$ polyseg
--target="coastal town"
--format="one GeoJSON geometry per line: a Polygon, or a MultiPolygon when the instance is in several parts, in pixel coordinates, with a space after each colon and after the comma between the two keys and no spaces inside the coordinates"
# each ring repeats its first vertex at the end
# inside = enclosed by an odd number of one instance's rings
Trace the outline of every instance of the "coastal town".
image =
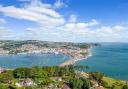
{"type": "Polygon", "coordinates": [[[83,72],[83,70],[89,68],[88,66],[78,65],[74,65],[76,61],[86,59],[92,55],[91,52],[91,48],[95,46],[99,46],[99,44],[85,43],[78,43],[58,42],[50,42],[34,41],[30,40],[32,41],[0,41],[0,56],[16,55],[21,56],[19,55],[40,54],[45,54],[51,53],[56,55],[59,54],[65,54],[70,56],[68,60],[57,66],[32,66],[31,68],[23,67],[18,68],[14,69],[0,68],[0,88],[5,89],[128,89],[128,82],[126,81],[118,80],[108,77],[102,73],[98,72],[83,72]]]}
{"type": "MultiPolygon", "coordinates": [[[[45,43],[45,45],[43,44],[44,45],[40,44],[36,45],[37,43],[37,41],[34,45],[33,41],[28,43],[23,44],[21,43],[22,44],[18,47],[15,47],[11,49],[7,50],[6,48],[5,50],[3,46],[1,46],[0,51],[0,55],[4,55],[15,54],[19,55],[26,54],[32,54],[43,53],[41,54],[46,53],[53,53],[57,54],[62,53],[70,56],[70,59],[59,65],[61,67],[71,65],[73,65],[76,61],[88,58],[88,57],[92,55],[91,54],[90,50],[91,46],[90,44],[86,44],[82,43],[84,44],[68,43],[45,43]]],[[[14,47],[14,44],[13,45],[14,47]]]]}

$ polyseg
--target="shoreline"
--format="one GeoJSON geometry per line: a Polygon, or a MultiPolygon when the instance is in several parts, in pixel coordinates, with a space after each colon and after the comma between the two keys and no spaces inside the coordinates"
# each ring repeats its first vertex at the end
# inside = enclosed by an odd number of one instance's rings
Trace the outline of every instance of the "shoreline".
{"type": "Polygon", "coordinates": [[[89,50],[88,54],[86,56],[82,58],[76,59],[72,57],[68,60],[60,64],[59,67],[63,67],[71,65],[74,65],[77,61],[84,60],[85,60],[92,56],[92,52],[89,50]]]}
{"type": "Polygon", "coordinates": [[[77,61],[84,60],[90,57],[91,55],[92,57],[91,46],[90,48],[84,49],[80,49],[79,51],[75,50],[68,49],[58,50],[54,51],[56,50],[53,51],[53,49],[51,50],[46,51],[40,50],[42,51],[35,50],[27,52],[23,52],[14,54],[8,54],[10,53],[4,54],[0,54],[0,56],[3,55],[7,56],[10,55],[20,55],[18,56],[22,55],[37,54],[45,54],[52,53],[56,55],[57,54],[62,54],[60,53],[68,55],[71,57],[69,59],[62,63],[57,66],[62,67],[71,65],[74,65],[77,61]]]}

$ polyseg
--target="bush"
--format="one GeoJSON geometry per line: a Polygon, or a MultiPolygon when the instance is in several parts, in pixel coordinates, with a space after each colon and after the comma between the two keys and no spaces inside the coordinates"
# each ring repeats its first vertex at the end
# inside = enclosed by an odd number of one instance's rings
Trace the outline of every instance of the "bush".
{"type": "Polygon", "coordinates": [[[18,68],[14,70],[13,73],[14,77],[17,78],[27,78],[31,77],[31,69],[29,68],[18,68]]]}
{"type": "Polygon", "coordinates": [[[122,89],[128,89],[128,85],[124,85],[122,89]]]}
{"type": "Polygon", "coordinates": [[[38,78],[34,80],[36,81],[35,82],[40,86],[46,86],[50,84],[51,82],[52,81],[48,78],[38,78]]]}
{"type": "Polygon", "coordinates": [[[102,83],[102,79],[104,75],[103,73],[97,72],[93,72],[95,73],[91,73],[91,76],[92,78],[100,83],[102,83]]]}
{"type": "Polygon", "coordinates": [[[75,78],[73,78],[69,80],[69,86],[73,89],[82,89],[83,83],[83,81],[79,79],[75,78]]]}
{"type": "Polygon", "coordinates": [[[72,78],[69,80],[69,86],[73,89],[89,89],[91,87],[91,83],[90,80],[86,79],[84,79],[80,78],[82,79],[72,78]]]}
{"type": "Polygon", "coordinates": [[[91,80],[85,79],[83,79],[83,84],[82,89],[89,89],[92,85],[90,81],[91,80]]]}
{"type": "Polygon", "coordinates": [[[0,83],[0,89],[10,89],[8,85],[3,85],[5,84],[0,83]]]}
{"type": "Polygon", "coordinates": [[[7,71],[7,72],[0,74],[0,82],[2,83],[6,83],[10,84],[12,79],[13,79],[13,72],[11,71],[7,71]]]}

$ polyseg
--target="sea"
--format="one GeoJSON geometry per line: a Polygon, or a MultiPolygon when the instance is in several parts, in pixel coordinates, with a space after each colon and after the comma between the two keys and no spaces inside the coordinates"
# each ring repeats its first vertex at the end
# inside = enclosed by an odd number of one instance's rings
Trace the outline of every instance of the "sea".
{"type": "Polygon", "coordinates": [[[62,54],[48,53],[40,54],[42,53],[36,54],[32,53],[34,54],[27,54],[11,55],[1,55],[0,58],[0,67],[5,68],[14,69],[20,67],[25,67],[40,66],[56,66],[62,63],[70,58],[70,56],[68,55],[62,54]]]}
{"type": "Polygon", "coordinates": [[[78,65],[84,65],[89,67],[88,69],[84,69],[83,71],[96,72],[101,72],[105,74],[107,76],[109,76],[117,79],[128,80],[128,43],[101,43],[101,46],[94,47],[90,50],[92,50],[92,56],[84,60],[79,61],[75,64],[78,65]]]}
{"type": "MultiPolygon", "coordinates": [[[[92,56],[86,59],[82,60],[76,62],[75,65],[84,65],[90,67],[87,69],[85,69],[81,71],[92,72],[101,72],[105,74],[107,76],[109,76],[117,79],[128,80],[128,43],[101,43],[101,46],[97,46],[92,48],[91,50],[92,52],[92,56]]],[[[24,67],[41,66],[56,66],[62,63],[70,58],[70,56],[69,55],[61,54],[47,53],[49,54],[30,54],[12,55],[1,55],[0,58],[0,67],[8,68],[10,69],[14,69],[20,67],[24,67]]]]}

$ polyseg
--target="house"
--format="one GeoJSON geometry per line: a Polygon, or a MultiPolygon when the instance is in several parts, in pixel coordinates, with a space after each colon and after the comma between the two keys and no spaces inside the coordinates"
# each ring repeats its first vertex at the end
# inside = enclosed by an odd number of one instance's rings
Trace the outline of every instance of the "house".
{"type": "Polygon", "coordinates": [[[50,79],[53,79],[51,80],[58,81],[62,81],[64,80],[60,77],[54,77],[50,79]]]}
{"type": "Polygon", "coordinates": [[[94,89],[104,89],[104,87],[100,85],[99,85],[97,81],[92,81],[92,82],[94,89]]]}
{"type": "Polygon", "coordinates": [[[21,80],[15,84],[17,87],[28,86],[30,86],[34,84],[32,80],[30,79],[23,79],[25,80],[21,80]]]}
{"type": "Polygon", "coordinates": [[[6,69],[2,68],[0,68],[0,73],[6,72],[6,69]]]}

